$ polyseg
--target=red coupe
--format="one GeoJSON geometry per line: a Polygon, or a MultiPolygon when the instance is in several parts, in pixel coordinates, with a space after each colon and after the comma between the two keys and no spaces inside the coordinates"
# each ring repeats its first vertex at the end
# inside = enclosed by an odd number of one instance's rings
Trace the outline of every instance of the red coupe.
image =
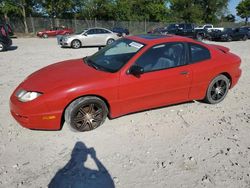
{"type": "Polygon", "coordinates": [[[206,44],[187,38],[169,35],[165,36],[157,35],[140,35],[120,39],[102,49],[93,55],[82,59],[77,59],[65,61],[48,66],[28,76],[16,89],[13,93],[10,99],[10,111],[14,118],[23,126],[27,128],[34,129],[56,130],[61,128],[65,120],[74,129],[80,131],[86,131],[94,129],[101,125],[105,121],[106,117],[113,118],[134,112],[150,109],[191,100],[203,100],[208,103],[213,104],[221,102],[225,97],[229,89],[235,86],[241,75],[241,68],[240,70],[241,59],[237,56],[231,53],[228,48],[218,45],[206,44]]]}
{"type": "Polygon", "coordinates": [[[41,31],[37,32],[37,36],[40,37],[47,38],[52,36],[61,35],[68,35],[73,33],[74,32],[73,30],[69,28],[59,27],[54,27],[56,28],[52,28],[49,30],[41,31]]]}

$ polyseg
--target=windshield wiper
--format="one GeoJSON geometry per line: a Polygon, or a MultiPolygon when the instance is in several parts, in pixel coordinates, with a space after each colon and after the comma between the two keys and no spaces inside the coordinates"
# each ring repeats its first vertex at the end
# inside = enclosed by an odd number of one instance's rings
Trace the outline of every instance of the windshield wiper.
{"type": "Polygon", "coordinates": [[[97,70],[100,70],[106,72],[111,72],[109,71],[105,68],[99,65],[95,64],[93,60],[89,59],[87,56],[83,58],[83,59],[85,63],[86,64],[91,67],[97,70]]]}
{"type": "Polygon", "coordinates": [[[87,56],[83,58],[83,59],[86,65],[87,64],[89,66],[90,66],[96,69],[97,70],[99,70],[99,67],[95,65],[93,61],[87,58],[87,56]]]}

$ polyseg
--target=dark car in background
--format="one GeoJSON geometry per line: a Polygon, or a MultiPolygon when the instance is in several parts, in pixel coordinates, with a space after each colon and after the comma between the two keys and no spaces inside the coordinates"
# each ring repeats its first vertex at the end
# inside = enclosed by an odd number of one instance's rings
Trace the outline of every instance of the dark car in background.
{"type": "Polygon", "coordinates": [[[5,24],[0,24],[0,52],[7,50],[12,44],[12,40],[10,39],[9,34],[8,26],[5,24]]]}
{"type": "Polygon", "coordinates": [[[119,27],[115,27],[111,29],[111,31],[120,35],[120,36],[124,36],[129,35],[129,30],[126,28],[119,27]]]}
{"type": "Polygon", "coordinates": [[[73,33],[74,32],[73,29],[62,27],[53,27],[55,28],[50,28],[52,29],[37,32],[37,36],[39,37],[46,38],[53,36],[60,35],[68,35],[73,33]]]}
{"type": "Polygon", "coordinates": [[[166,27],[158,27],[153,29],[152,29],[147,32],[149,34],[163,34],[167,31],[166,27]]]}
{"type": "Polygon", "coordinates": [[[247,34],[249,40],[250,38],[250,26],[244,26],[239,29],[241,29],[245,31],[247,34]]]}
{"type": "Polygon", "coordinates": [[[248,36],[247,31],[245,29],[239,28],[226,28],[222,31],[218,30],[215,30],[208,34],[210,35],[207,37],[211,40],[218,41],[227,41],[229,42],[235,40],[243,40],[243,41],[247,40],[248,36]]]}
{"type": "Polygon", "coordinates": [[[173,34],[178,35],[195,39],[200,40],[201,40],[205,37],[206,33],[206,30],[202,29],[196,30],[194,24],[186,23],[182,23],[180,24],[172,24],[168,25],[166,29],[165,34],[173,34]]]}

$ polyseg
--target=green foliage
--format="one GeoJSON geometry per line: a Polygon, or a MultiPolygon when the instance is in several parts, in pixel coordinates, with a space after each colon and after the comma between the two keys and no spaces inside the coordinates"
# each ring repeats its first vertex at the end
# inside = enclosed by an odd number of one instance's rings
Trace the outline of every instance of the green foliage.
{"type": "Polygon", "coordinates": [[[16,1],[12,0],[4,0],[0,2],[0,13],[4,14],[6,16],[10,14],[19,15],[21,15],[21,10],[19,6],[17,5],[16,1]]]}
{"type": "MultiPolygon", "coordinates": [[[[4,15],[24,17],[24,11],[27,16],[31,15],[55,18],[70,19],[74,18],[78,19],[93,20],[95,19],[100,20],[135,21],[139,21],[172,22],[185,22],[201,24],[202,23],[215,23],[219,20],[224,20],[233,21],[233,17],[224,16],[229,0],[0,0],[0,14],[4,15]]],[[[250,0],[244,0],[237,6],[238,15],[244,18],[249,17],[249,4],[250,0]]]]}
{"type": "Polygon", "coordinates": [[[214,23],[218,21],[218,17],[222,16],[223,14],[223,12],[227,7],[229,0],[196,0],[195,2],[198,4],[200,4],[202,8],[203,14],[201,19],[206,23],[214,23]]]}
{"type": "Polygon", "coordinates": [[[245,21],[245,22],[247,25],[248,19],[250,16],[250,0],[244,0],[240,2],[236,8],[237,12],[237,15],[246,20],[245,21]]]}
{"type": "Polygon", "coordinates": [[[96,19],[101,20],[107,20],[112,19],[113,15],[113,7],[112,0],[77,0],[75,3],[76,17],[80,19],[92,20],[96,19]]]}
{"type": "Polygon", "coordinates": [[[177,21],[183,21],[193,23],[215,23],[221,15],[223,11],[227,6],[229,0],[172,0],[170,1],[170,5],[171,11],[177,21]]]}
{"type": "Polygon", "coordinates": [[[225,16],[224,15],[222,19],[224,20],[222,21],[231,22],[235,22],[235,16],[233,14],[229,14],[225,16]]]}
{"type": "Polygon", "coordinates": [[[203,13],[202,7],[193,0],[171,0],[170,3],[171,3],[170,7],[172,15],[173,20],[180,21],[178,22],[184,21],[190,23],[195,23],[200,22],[202,15],[202,11],[203,13]]]}

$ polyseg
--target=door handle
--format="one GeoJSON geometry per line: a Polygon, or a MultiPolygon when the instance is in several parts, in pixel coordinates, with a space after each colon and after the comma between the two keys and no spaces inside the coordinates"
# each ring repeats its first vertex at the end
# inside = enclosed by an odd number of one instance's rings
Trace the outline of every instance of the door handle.
{"type": "Polygon", "coordinates": [[[182,75],[186,75],[190,73],[187,71],[183,71],[179,73],[182,75]]]}

